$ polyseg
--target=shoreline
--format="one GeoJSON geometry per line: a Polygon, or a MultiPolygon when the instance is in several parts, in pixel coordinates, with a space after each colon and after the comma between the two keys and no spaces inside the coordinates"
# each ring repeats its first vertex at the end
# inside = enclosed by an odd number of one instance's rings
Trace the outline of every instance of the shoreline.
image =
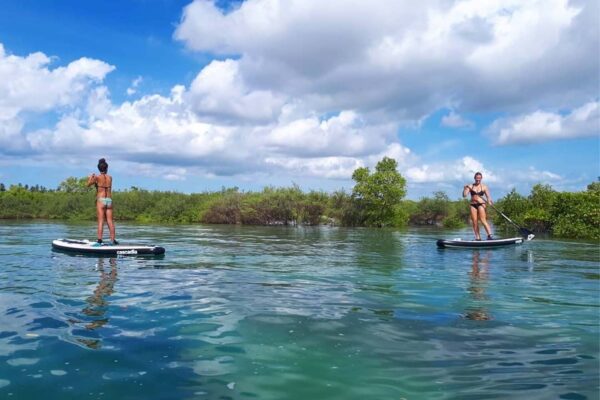
{"type": "MultiPolygon", "coordinates": [[[[148,226],[156,225],[163,226],[196,226],[219,227],[278,228],[292,229],[307,228],[311,229],[326,228],[331,228],[351,230],[363,230],[367,229],[375,231],[393,231],[400,232],[414,229],[418,230],[435,231],[440,233],[467,230],[468,234],[472,234],[470,226],[466,225],[458,228],[448,228],[443,226],[431,225],[415,225],[409,224],[402,227],[384,227],[350,226],[323,224],[312,225],[306,224],[287,225],[283,224],[260,225],[258,224],[222,224],[198,222],[153,222],[130,220],[115,220],[118,230],[118,224],[148,226]]],[[[14,223],[59,223],[80,225],[89,224],[92,231],[96,226],[96,220],[64,219],[30,218],[0,218],[0,221],[14,223]]],[[[548,232],[536,232],[536,238],[533,240],[550,240],[554,241],[559,240],[568,243],[584,243],[594,245],[598,243],[592,238],[574,238],[555,236],[548,232]]],[[[501,237],[510,236],[510,230],[496,229],[496,232],[502,233],[501,237]]]]}

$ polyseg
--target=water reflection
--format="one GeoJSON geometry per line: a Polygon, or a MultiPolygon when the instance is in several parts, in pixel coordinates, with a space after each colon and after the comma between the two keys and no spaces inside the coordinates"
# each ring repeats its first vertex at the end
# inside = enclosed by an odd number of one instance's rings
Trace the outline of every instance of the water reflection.
{"type": "MultiPolygon", "coordinates": [[[[92,295],[86,299],[87,305],[81,312],[92,320],[84,325],[85,329],[89,331],[93,331],[99,329],[109,322],[109,318],[107,314],[108,306],[108,301],[105,299],[114,292],[114,287],[117,280],[117,263],[116,258],[108,258],[108,268],[105,268],[106,258],[99,258],[95,268],[100,274],[100,279],[92,295]]],[[[77,338],[78,342],[82,343],[87,347],[98,350],[101,346],[101,339],[95,338],[77,338]]]]}
{"type": "Polygon", "coordinates": [[[493,319],[491,315],[483,303],[488,300],[488,298],[485,292],[489,276],[489,263],[491,255],[490,250],[482,254],[477,250],[474,250],[472,256],[472,268],[469,274],[470,278],[469,286],[467,290],[470,294],[474,304],[467,308],[464,316],[466,319],[482,321],[493,319]]]}
{"type": "Polygon", "coordinates": [[[389,275],[402,266],[402,256],[404,252],[404,244],[399,236],[395,231],[383,229],[384,230],[364,231],[359,231],[361,235],[356,234],[346,239],[346,243],[351,243],[354,251],[352,255],[356,258],[352,261],[360,266],[364,266],[370,268],[377,268],[378,272],[384,273],[389,275]]]}

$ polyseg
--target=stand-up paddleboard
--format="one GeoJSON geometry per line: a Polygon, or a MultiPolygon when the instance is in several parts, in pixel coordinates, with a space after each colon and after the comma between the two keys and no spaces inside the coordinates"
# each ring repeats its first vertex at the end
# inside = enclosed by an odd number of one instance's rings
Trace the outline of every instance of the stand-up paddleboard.
{"type": "Polygon", "coordinates": [[[514,238],[509,238],[486,240],[466,240],[458,239],[445,240],[443,239],[437,240],[437,246],[441,248],[488,248],[508,246],[522,244],[524,240],[522,237],[512,237],[514,238]]]}
{"type": "Polygon", "coordinates": [[[61,239],[57,239],[52,242],[52,249],[60,251],[81,254],[114,256],[139,255],[161,255],[165,253],[165,248],[158,246],[123,244],[114,245],[106,243],[99,245],[95,242],[87,240],[61,239]]]}

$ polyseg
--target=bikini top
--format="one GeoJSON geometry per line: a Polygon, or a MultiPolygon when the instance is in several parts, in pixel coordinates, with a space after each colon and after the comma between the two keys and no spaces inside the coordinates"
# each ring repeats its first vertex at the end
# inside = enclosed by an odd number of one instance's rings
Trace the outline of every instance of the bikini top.
{"type": "MultiPolygon", "coordinates": [[[[111,184],[107,186],[100,185],[98,184],[98,180],[99,176],[96,180],[96,185],[95,183],[96,189],[97,192],[98,190],[98,188],[108,189],[112,189],[111,188],[112,181],[111,184]]],[[[108,178],[104,178],[107,180],[108,180],[108,178]]]]}
{"type": "Polygon", "coordinates": [[[472,186],[469,190],[472,196],[473,195],[482,196],[485,194],[485,190],[484,192],[483,187],[481,187],[482,190],[478,192],[476,192],[472,186]]]}

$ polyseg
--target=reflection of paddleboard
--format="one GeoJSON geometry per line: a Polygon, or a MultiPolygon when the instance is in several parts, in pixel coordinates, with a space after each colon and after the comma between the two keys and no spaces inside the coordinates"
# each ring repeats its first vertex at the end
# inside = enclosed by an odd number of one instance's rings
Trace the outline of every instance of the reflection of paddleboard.
{"type": "Polygon", "coordinates": [[[52,242],[53,249],[61,251],[82,254],[105,255],[117,256],[124,255],[160,255],[165,253],[165,248],[157,246],[139,245],[123,244],[113,245],[106,243],[99,245],[95,242],[87,240],[57,239],[52,242]]]}
{"type": "Polygon", "coordinates": [[[437,240],[437,246],[441,248],[484,248],[499,247],[504,246],[515,245],[523,243],[523,238],[519,237],[513,237],[515,238],[510,238],[487,240],[475,241],[477,240],[465,240],[459,239],[445,240],[443,239],[437,240]]]}

